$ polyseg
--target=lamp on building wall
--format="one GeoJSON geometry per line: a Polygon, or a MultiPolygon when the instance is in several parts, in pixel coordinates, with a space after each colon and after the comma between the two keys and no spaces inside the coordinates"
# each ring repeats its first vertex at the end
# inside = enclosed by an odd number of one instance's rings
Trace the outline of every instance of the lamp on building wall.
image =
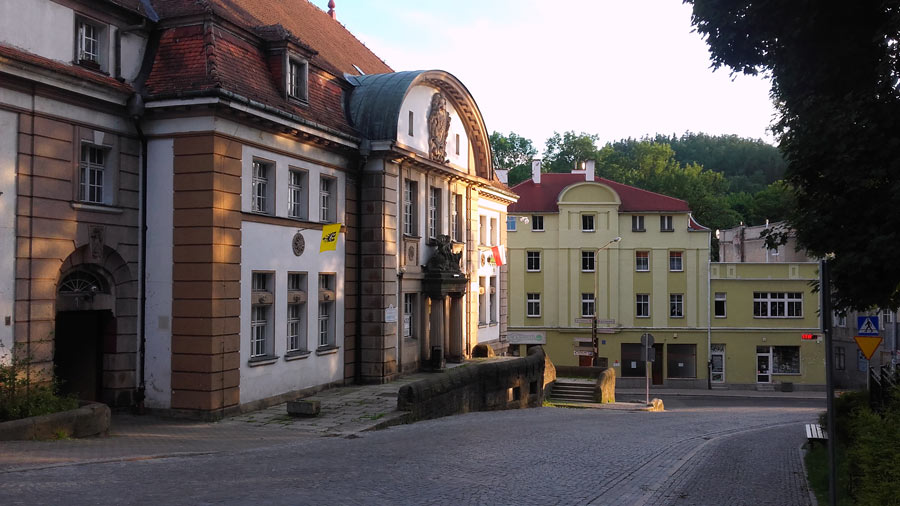
{"type": "Polygon", "coordinates": [[[614,243],[621,241],[621,237],[617,236],[606,243],[597,249],[594,260],[594,306],[592,326],[592,342],[594,355],[593,360],[593,365],[598,366],[599,351],[597,329],[599,314],[599,260],[600,252],[614,243]]]}

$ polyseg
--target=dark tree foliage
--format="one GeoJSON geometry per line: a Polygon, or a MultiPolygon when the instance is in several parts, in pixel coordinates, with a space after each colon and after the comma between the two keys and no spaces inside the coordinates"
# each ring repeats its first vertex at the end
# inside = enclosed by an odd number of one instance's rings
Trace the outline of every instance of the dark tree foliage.
{"type": "Polygon", "coordinates": [[[773,98],[780,114],[773,128],[788,165],[785,179],[795,190],[796,206],[789,220],[801,246],[817,257],[835,253],[831,264],[835,303],[838,308],[866,309],[875,306],[897,308],[900,304],[900,262],[896,251],[900,240],[900,56],[900,0],[841,2],[830,0],[684,0],[693,6],[693,24],[709,45],[714,68],[727,67],[737,73],[770,75],[773,98]]]}
{"type": "Polygon", "coordinates": [[[506,136],[495,131],[490,136],[489,141],[493,157],[493,165],[498,168],[510,170],[508,177],[509,186],[514,186],[531,176],[531,159],[538,153],[531,140],[520,136],[513,132],[506,136]]]}
{"type": "Polygon", "coordinates": [[[568,131],[561,135],[556,131],[545,143],[546,147],[542,167],[542,172],[563,173],[570,172],[577,163],[590,159],[595,159],[597,155],[596,143],[598,139],[598,135],[583,133],[577,134],[573,131],[568,131]]]}

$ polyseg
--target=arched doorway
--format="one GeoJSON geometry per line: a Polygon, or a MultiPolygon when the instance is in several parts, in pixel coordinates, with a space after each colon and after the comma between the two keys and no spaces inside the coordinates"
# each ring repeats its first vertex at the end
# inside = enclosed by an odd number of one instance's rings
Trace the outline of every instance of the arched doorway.
{"type": "Polygon", "coordinates": [[[116,320],[114,312],[115,295],[111,292],[113,286],[100,268],[85,263],[63,275],[57,289],[57,308],[54,343],[54,366],[61,393],[74,395],[81,400],[99,401],[103,399],[104,353],[114,352],[116,333],[116,320]]]}

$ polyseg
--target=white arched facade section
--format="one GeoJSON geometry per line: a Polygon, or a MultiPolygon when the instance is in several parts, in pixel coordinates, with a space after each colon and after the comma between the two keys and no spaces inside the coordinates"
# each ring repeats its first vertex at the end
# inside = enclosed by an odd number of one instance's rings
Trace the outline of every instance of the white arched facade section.
{"type": "MultiPolygon", "coordinates": [[[[429,153],[429,141],[428,120],[433,95],[441,91],[433,87],[424,85],[416,85],[411,88],[402,103],[398,117],[397,142],[427,157],[429,153]]],[[[452,167],[463,172],[469,172],[469,153],[471,148],[465,127],[461,120],[460,115],[452,103],[448,101],[448,106],[450,117],[450,124],[446,144],[447,159],[452,167]]]]}

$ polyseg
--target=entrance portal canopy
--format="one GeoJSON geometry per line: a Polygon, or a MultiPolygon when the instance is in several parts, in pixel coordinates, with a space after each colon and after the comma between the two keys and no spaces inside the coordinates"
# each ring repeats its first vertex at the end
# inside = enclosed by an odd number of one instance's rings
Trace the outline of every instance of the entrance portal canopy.
{"type": "Polygon", "coordinates": [[[462,83],[450,73],[438,70],[428,70],[357,76],[345,75],[346,79],[355,86],[349,101],[349,117],[352,124],[371,145],[373,150],[396,150],[416,153],[419,157],[452,167],[457,170],[491,180],[493,176],[488,133],[476,102],[462,83]]]}

